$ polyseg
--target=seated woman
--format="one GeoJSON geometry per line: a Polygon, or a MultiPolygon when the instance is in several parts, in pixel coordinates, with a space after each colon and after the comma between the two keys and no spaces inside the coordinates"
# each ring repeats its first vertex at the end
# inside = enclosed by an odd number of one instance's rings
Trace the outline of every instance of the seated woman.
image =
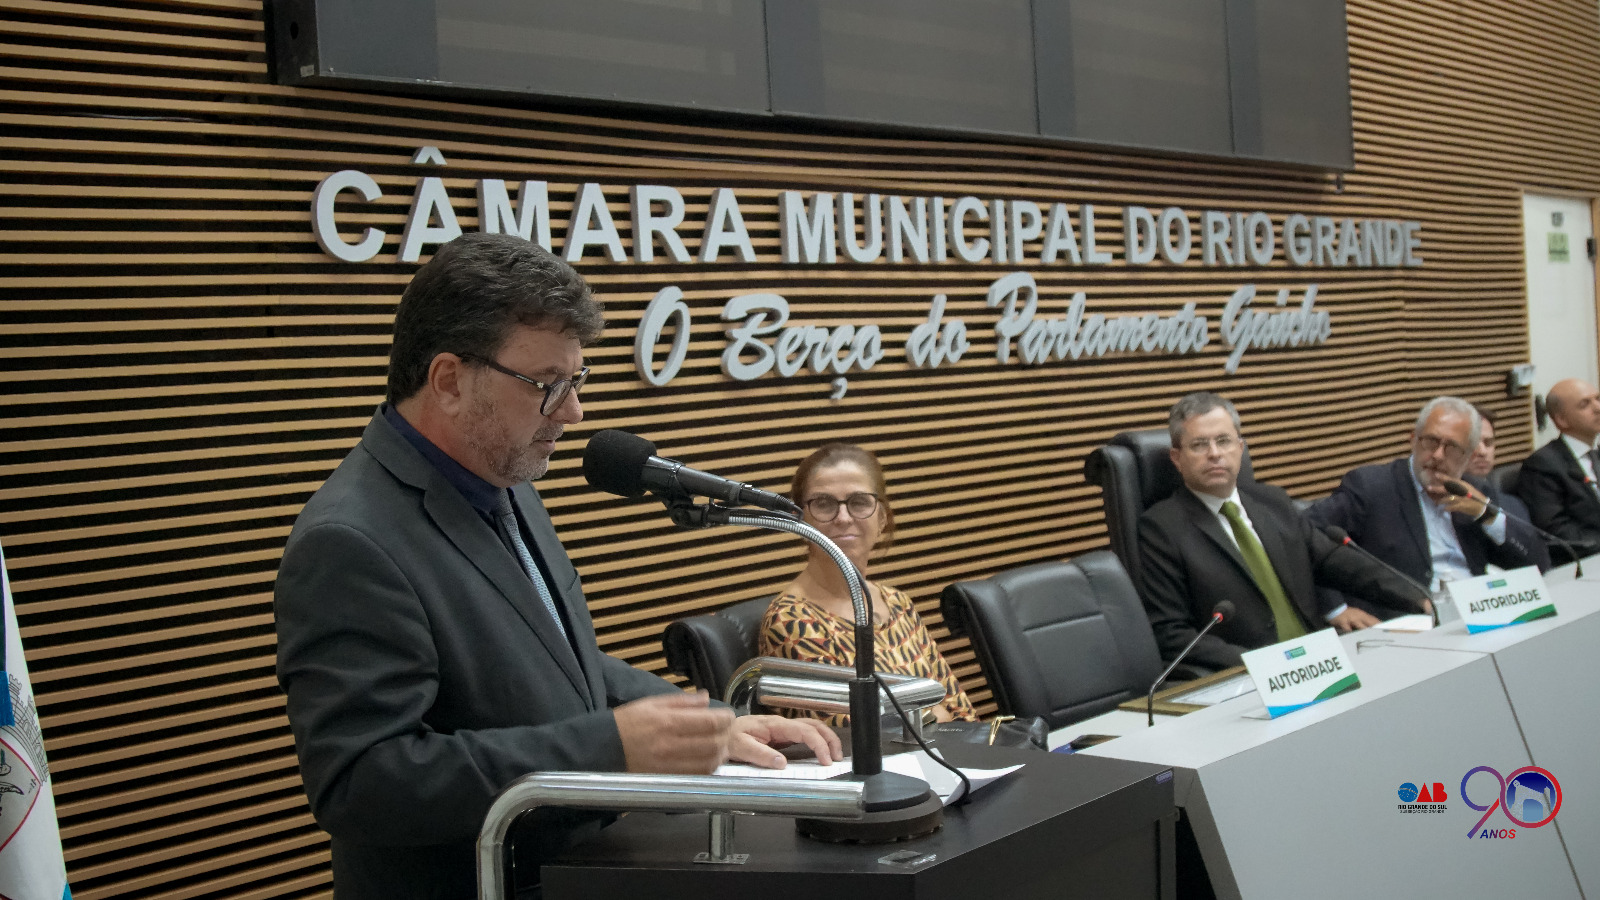
{"type": "MultiPolygon", "coordinates": [[[[866,579],[873,550],[888,545],[895,526],[883,472],[873,453],[848,443],[828,443],[807,457],[798,467],[791,488],[791,498],[803,508],[805,521],[834,541],[866,579]]],[[[806,567],[771,604],[764,618],[760,642],[760,654],[844,666],[854,665],[855,653],[853,605],[846,582],[831,558],[814,546],[810,546],[806,567]]],[[[977,720],[974,709],[904,592],[868,580],[866,585],[873,607],[876,669],[881,672],[912,675],[937,680],[946,687],[947,698],[933,710],[938,721],[977,720]]],[[[828,717],[830,724],[846,724],[848,715],[828,717]]]]}

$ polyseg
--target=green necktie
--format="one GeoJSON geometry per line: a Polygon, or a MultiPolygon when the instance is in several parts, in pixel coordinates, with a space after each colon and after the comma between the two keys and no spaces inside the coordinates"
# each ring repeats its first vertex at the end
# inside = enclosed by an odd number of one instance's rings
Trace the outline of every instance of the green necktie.
{"type": "Polygon", "coordinates": [[[1243,519],[1238,505],[1230,501],[1223,503],[1222,512],[1230,524],[1233,535],[1256,584],[1265,596],[1276,621],[1278,642],[1300,637],[1306,633],[1298,615],[1292,606],[1259,540],[1243,519]]]}

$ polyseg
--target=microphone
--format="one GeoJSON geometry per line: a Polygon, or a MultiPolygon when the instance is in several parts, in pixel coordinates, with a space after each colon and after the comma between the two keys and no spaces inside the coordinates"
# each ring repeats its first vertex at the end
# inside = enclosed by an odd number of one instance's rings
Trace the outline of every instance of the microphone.
{"type": "MultiPolygon", "coordinates": [[[[1497,505],[1497,509],[1509,519],[1526,525],[1546,540],[1554,541],[1564,549],[1575,562],[1574,576],[1579,579],[1583,578],[1582,561],[1574,546],[1566,540],[1542,529],[1522,517],[1514,515],[1503,507],[1497,505]]],[[[1447,492],[1455,496],[1465,497],[1469,495],[1468,487],[1459,481],[1442,479],[1441,483],[1447,492]]],[[[1586,476],[1585,483],[1591,485],[1594,481],[1586,476]]]]}
{"type": "Polygon", "coordinates": [[[1153,700],[1155,692],[1166,680],[1175,668],[1190,652],[1200,640],[1215,626],[1234,614],[1236,606],[1230,601],[1225,599],[1217,603],[1208,622],[1152,684],[1147,694],[1147,709],[1148,727],[1153,727],[1153,700]]]}
{"type": "MultiPolygon", "coordinates": [[[[1419,581],[1352,540],[1344,529],[1336,525],[1328,525],[1323,528],[1323,533],[1338,543],[1356,550],[1369,559],[1376,562],[1421,592],[1422,597],[1432,605],[1432,592],[1419,581]]],[[[1439,625],[1438,611],[1435,606],[1432,613],[1435,628],[1439,625]]]]}
{"type": "Polygon", "coordinates": [[[691,468],[678,461],[657,457],[655,445],[648,440],[622,430],[602,430],[591,437],[586,447],[583,460],[583,473],[588,484],[602,491],[630,498],[639,497],[647,490],[665,494],[703,496],[735,505],[745,505],[788,514],[798,518],[802,510],[786,497],[716,475],[691,468]]]}

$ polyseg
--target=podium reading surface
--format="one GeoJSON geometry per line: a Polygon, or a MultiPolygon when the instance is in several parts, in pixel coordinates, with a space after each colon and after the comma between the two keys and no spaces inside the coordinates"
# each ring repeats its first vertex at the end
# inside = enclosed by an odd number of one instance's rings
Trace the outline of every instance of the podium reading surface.
{"type": "Polygon", "coordinates": [[[543,891],[547,900],[602,896],[656,900],[697,900],[725,896],[758,896],[766,900],[913,900],[973,900],[1002,894],[1008,900],[1035,898],[1174,898],[1173,828],[1176,818],[1172,772],[1165,766],[1024,750],[953,744],[939,747],[952,763],[970,768],[996,768],[1025,762],[1024,768],[978,791],[967,805],[946,807],[943,828],[927,837],[891,844],[826,844],[799,836],[790,818],[737,816],[733,851],[750,855],[745,865],[695,864],[693,858],[708,847],[706,814],[631,813],[542,870],[543,891]],[[881,863],[880,858],[905,849],[936,857],[912,869],[881,863]]]}

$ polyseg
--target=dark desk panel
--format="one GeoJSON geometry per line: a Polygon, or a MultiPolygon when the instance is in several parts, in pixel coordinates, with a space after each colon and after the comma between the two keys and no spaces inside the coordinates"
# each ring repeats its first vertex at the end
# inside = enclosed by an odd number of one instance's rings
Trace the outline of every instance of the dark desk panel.
{"type": "Polygon", "coordinates": [[[900,844],[871,845],[822,844],[799,836],[789,818],[738,817],[735,852],[751,854],[747,864],[730,866],[695,864],[692,859],[707,846],[707,815],[631,814],[542,871],[547,900],[588,897],[706,900],[710,897],[759,896],[766,900],[854,900],[940,900],[979,900],[1001,891],[1007,898],[1173,897],[1173,825],[1176,815],[1171,772],[1162,767],[1116,760],[976,746],[949,747],[945,751],[952,761],[968,767],[993,768],[1025,762],[1027,767],[979,791],[968,806],[946,808],[944,826],[933,835],[900,844]],[[877,862],[881,857],[902,848],[938,855],[936,860],[913,871],[877,862]]]}

